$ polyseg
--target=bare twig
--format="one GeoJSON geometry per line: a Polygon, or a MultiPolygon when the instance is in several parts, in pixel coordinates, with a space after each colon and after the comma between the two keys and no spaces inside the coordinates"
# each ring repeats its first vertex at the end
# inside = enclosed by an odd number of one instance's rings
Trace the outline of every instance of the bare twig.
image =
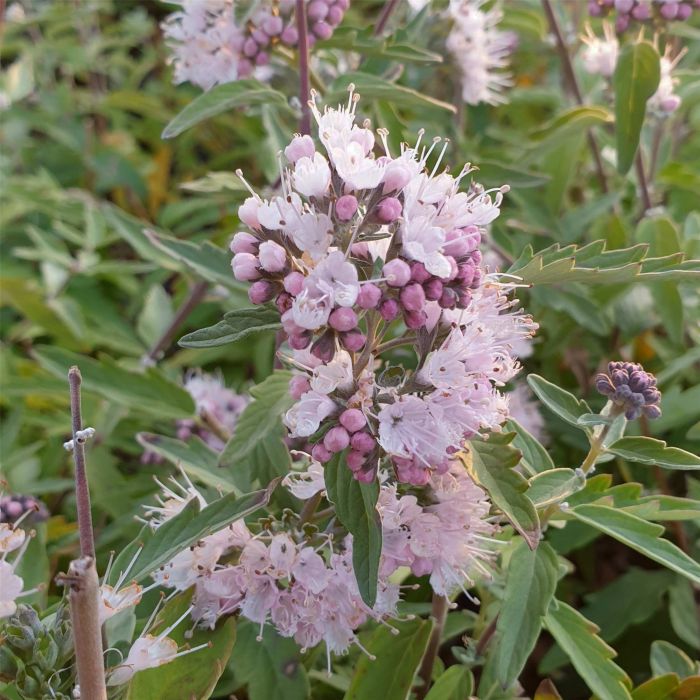
{"type": "Polygon", "coordinates": [[[311,118],[309,103],[310,96],[309,73],[309,58],[308,27],[305,0],[296,0],[296,16],[298,36],[298,55],[299,67],[300,95],[302,115],[300,123],[300,133],[304,135],[310,134],[311,118]]]}
{"type": "Polygon", "coordinates": [[[104,669],[102,640],[99,619],[99,582],[96,570],[94,556],[84,556],[71,562],[69,566],[68,574],[57,577],[57,583],[69,586],[69,601],[80,697],[89,700],[106,700],[107,696],[104,669]]]}
{"type": "Polygon", "coordinates": [[[416,690],[416,695],[418,700],[422,700],[427,693],[430,687],[433,669],[441,643],[448,607],[448,601],[446,597],[433,594],[431,614],[435,622],[428,645],[419,670],[419,676],[423,682],[422,686],[416,690]]]}
{"type": "MultiPolygon", "coordinates": [[[[560,27],[550,0],[542,0],[543,8],[555,38],[558,51],[562,65],[565,82],[578,105],[583,105],[584,101],[574,70],[572,62],[560,27]]],[[[598,144],[592,132],[588,130],[587,137],[589,147],[593,156],[598,179],[603,192],[608,193],[608,185],[598,144]]]]}
{"type": "Polygon", "coordinates": [[[85,456],[85,438],[82,434],[81,397],[80,390],[82,379],[78,366],[72,366],[68,373],[72,426],[72,446],[75,468],[75,488],[81,553],[83,557],[95,557],[95,550],[89,491],[87,478],[85,456]]]}
{"type": "Polygon", "coordinates": [[[382,35],[390,17],[400,3],[400,0],[386,0],[383,8],[374,30],[374,35],[378,36],[382,35]]]}
{"type": "Polygon", "coordinates": [[[643,160],[641,150],[638,149],[635,159],[635,168],[645,213],[652,208],[652,203],[647,178],[645,173],[643,160]]]}
{"type": "Polygon", "coordinates": [[[209,287],[209,283],[205,281],[201,281],[194,285],[180,307],[175,314],[171,322],[160,337],[152,347],[144,359],[144,364],[150,364],[157,360],[164,351],[170,344],[176,332],[196,306],[202,301],[209,287]]]}

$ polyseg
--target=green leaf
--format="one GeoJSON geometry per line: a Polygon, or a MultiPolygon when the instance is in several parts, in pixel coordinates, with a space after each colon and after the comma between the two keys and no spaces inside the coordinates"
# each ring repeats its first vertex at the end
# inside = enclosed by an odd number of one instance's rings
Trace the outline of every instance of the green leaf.
{"type": "Polygon", "coordinates": [[[697,662],[693,662],[687,654],[682,650],[668,642],[663,640],[657,640],[652,643],[650,655],[650,664],[653,675],[658,676],[670,673],[676,674],[680,679],[684,679],[690,676],[696,675],[699,671],[697,662]]]}
{"type": "Polygon", "coordinates": [[[180,112],[175,118],[170,121],[163,131],[162,138],[166,139],[175,137],[196,124],[219,114],[243,107],[247,108],[254,105],[271,104],[286,108],[287,104],[285,96],[280,92],[254,79],[244,79],[217,86],[197,97],[180,112]]]}
{"type": "Polygon", "coordinates": [[[700,619],[698,615],[692,585],[682,577],[677,577],[670,589],[669,602],[669,614],[673,630],[682,640],[696,649],[700,651],[700,619]]]}
{"type": "Polygon", "coordinates": [[[579,428],[583,427],[577,422],[582,415],[592,413],[585,401],[578,400],[575,396],[538,375],[530,374],[527,378],[528,383],[536,395],[544,405],[566,422],[579,428]]]}
{"type": "Polygon", "coordinates": [[[470,697],[473,691],[474,679],[471,670],[462,665],[455,665],[450,667],[437,679],[425,698],[425,700],[464,700],[470,697]]]}
{"type": "Polygon", "coordinates": [[[233,492],[216,500],[200,510],[196,499],[192,499],[181,511],[154,530],[148,525],[144,526],[136,539],[129,544],[118,556],[113,563],[110,581],[113,582],[127,567],[139,548],[143,548],[129,573],[129,580],[141,580],[156,569],[170,561],[176,554],[199,540],[224,528],[233,522],[245,517],[266,505],[278,482],[274,481],[266,489],[254,492],[238,497],[233,492]]]}
{"type": "Polygon", "coordinates": [[[229,468],[247,459],[253,452],[260,441],[278,428],[279,423],[278,418],[292,405],[292,400],[289,394],[289,381],[292,375],[287,371],[276,371],[262,382],[252,388],[250,392],[255,400],[247,405],[238,420],[234,434],[225,447],[219,458],[219,467],[229,468]]]}
{"type": "Polygon", "coordinates": [[[142,340],[151,347],[161,337],[172,321],[173,312],[171,299],[160,284],[154,284],[149,289],[144,300],[143,307],[137,321],[137,331],[142,340]]]}
{"type": "Polygon", "coordinates": [[[514,188],[521,189],[528,188],[539,187],[545,184],[550,180],[550,176],[545,173],[531,171],[519,168],[501,162],[479,159],[478,170],[479,181],[486,187],[499,186],[505,183],[514,188]]]}
{"type": "Polygon", "coordinates": [[[633,700],[669,700],[677,696],[672,694],[679,686],[679,677],[675,674],[667,674],[649,680],[636,688],[632,693],[633,700]]]}
{"type": "Polygon", "coordinates": [[[279,636],[273,627],[268,625],[263,629],[262,640],[258,642],[259,626],[246,620],[241,620],[238,627],[238,636],[230,662],[235,674],[236,681],[247,686],[249,700],[307,700],[310,696],[309,682],[298,646],[293,640],[279,636]]]}
{"type": "Polygon", "coordinates": [[[194,402],[188,392],[170,380],[157,368],[146,368],[142,373],[127,371],[106,355],[98,360],[67,351],[57,347],[39,345],[33,348],[32,353],[41,366],[59,378],[65,379],[67,389],[67,372],[71,366],[78,365],[81,371],[84,390],[97,393],[111,402],[151,414],[156,417],[176,419],[191,418],[195,410],[194,402]]]}
{"type": "Polygon", "coordinates": [[[548,124],[530,134],[532,141],[536,143],[546,139],[554,143],[565,140],[571,137],[572,133],[582,132],[596,125],[604,125],[613,122],[613,115],[608,109],[598,106],[576,106],[569,109],[555,118],[548,124]]]}
{"type": "Polygon", "coordinates": [[[531,475],[555,469],[555,465],[545,447],[529,432],[515,420],[512,418],[506,422],[506,429],[515,432],[515,436],[512,443],[515,448],[521,451],[522,455],[521,461],[523,465],[531,475]]]}
{"type": "Polygon", "coordinates": [[[626,174],[632,164],[638,147],[642,125],[644,121],[647,100],[654,94],[658,87],[660,76],[660,60],[658,52],[651,43],[644,41],[624,45],[619,55],[612,81],[615,97],[615,123],[617,154],[617,166],[619,174],[626,174]]]}
{"type": "Polygon", "coordinates": [[[519,676],[539,637],[543,621],[557,586],[558,574],[557,555],[547,543],[542,542],[536,550],[531,550],[524,541],[520,541],[513,552],[508,564],[504,594],[495,630],[495,643],[489,654],[484,675],[494,674],[503,688],[509,688],[519,676]]]}
{"type": "Polygon", "coordinates": [[[224,471],[217,466],[218,454],[210,448],[199,437],[194,436],[185,442],[166,436],[143,432],[137,434],[137,440],[144,448],[158,454],[183,469],[188,475],[204,484],[225,493],[236,491],[236,485],[229,479],[224,471]]]}
{"type": "Polygon", "coordinates": [[[376,600],[379,563],[382,547],[382,534],[381,521],[376,505],[379,494],[379,484],[375,481],[369,484],[362,483],[355,479],[345,460],[346,451],[335,455],[325,466],[325,476],[328,498],[335,506],[337,517],[353,536],[353,567],[362,599],[369,607],[373,607],[376,600]]]}
{"type": "Polygon", "coordinates": [[[355,85],[357,91],[364,99],[385,100],[395,105],[415,109],[422,107],[445,110],[456,114],[456,108],[451,104],[431,97],[424,93],[383,79],[377,76],[359,72],[352,72],[344,74],[333,81],[324,100],[328,104],[333,104],[338,101],[347,102],[347,89],[351,83],[355,85]]]}
{"type": "Polygon", "coordinates": [[[428,643],[433,625],[432,620],[417,619],[392,625],[399,629],[399,634],[395,636],[386,626],[377,626],[366,646],[369,652],[377,657],[375,661],[362,655],[357,663],[351,684],[343,700],[366,700],[370,698],[381,698],[381,700],[408,700],[413,680],[428,643]]]}
{"type": "Polygon", "coordinates": [[[630,700],[631,696],[627,688],[629,679],[625,671],[612,661],[617,653],[597,635],[598,628],[572,607],[555,599],[552,603],[545,617],[545,625],[556,641],[564,651],[575,669],[591,690],[602,700],[630,700]]]}
{"type": "Polygon", "coordinates": [[[692,559],[674,544],[660,537],[664,531],[663,526],[648,522],[629,513],[606,506],[593,504],[583,504],[575,507],[569,511],[576,519],[589,525],[620,541],[653,560],[683,575],[700,586],[700,564],[692,559]]]}
{"type": "Polygon", "coordinates": [[[586,479],[582,472],[564,468],[558,468],[537,474],[529,480],[529,487],[526,494],[537,508],[542,508],[560,502],[583,487],[586,483],[586,479]]]}
{"type": "Polygon", "coordinates": [[[471,456],[471,469],[476,481],[488,492],[493,502],[504,514],[520,534],[524,537],[531,549],[536,549],[540,538],[540,523],[535,507],[525,493],[528,485],[526,479],[513,469],[520,461],[520,452],[507,444],[500,442],[494,434],[489,440],[473,440],[469,443],[471,447],[464,450],[468,459],[462,458],[469,469],[468,457],[471,456]]]}
{"type": "MultiPolygon", "coordinates": [[[[175,698],[209,698],[225,668],[236,638],[236,621],[233,616],[218,620],[214,630],[196,629],[189,633],[190,624],[183,620],[168,636],[182,648],[187,644],[191,647],[209,643],[209,646],[178,658],[164,665],[137,672],[128,686],[126,700],[171,700],[175,698]]],[[[163,631],[185,613],[191,604],[192,590],[169,600],[158,616],[151,633],[155,635],[163,631]]]]}
{"type": "Polygon", "coordinates": [[[281,326],[278,310],[269,307],[260,306],[256,307],[234,310],[225,314],[223,320],[212,326],[195,331],[185,336],[178,341],[180,346],[190,348],[202,348],[213,347],[239,341],[255,333],[278,330],[281,326]]]}
{"type": "Polygon", "coordinates": [[[657,465],[669,469],[692,470],[700,469],[700,456],[675,447],[667,447],[664,441],[648,437],[637,436],[639,437],[624,437],[618,440],[608,447],[607,451],[612,453],[629,461],[638,462],[651,465],[657,465]]]}

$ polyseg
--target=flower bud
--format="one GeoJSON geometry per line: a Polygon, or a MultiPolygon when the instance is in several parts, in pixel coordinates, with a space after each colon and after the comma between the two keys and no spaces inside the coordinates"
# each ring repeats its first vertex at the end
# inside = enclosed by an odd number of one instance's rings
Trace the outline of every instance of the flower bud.
{"type": "Polygon", "coordinates": [[[403,316],[404,322],[409,329],[416,330],[424,326],[426,322],[427,317],[424,311],[405,311],[403,316]]]}
{"type": "Polygon", "coordinates": [[[344,12],[341,8],[336,5],[329,7],[328,14],[324,20],[332,27],[337,27],[341,22],[344,16],[344,12]]]}
{"type": "Polygon", "coordinates": [[[312,354],[326,364],[331,361],[335,353],[335,344],[333,332],[327,331],[313,343],[311,350],[312,354]]]}
{"type": "Polygon", "coordinates": [[[692,7],[688,4],[681,4],[678,8],[677,14],[676,15],[676,19],[682,21],[687,20],[691,16],[692,12],[692,7]]]}
{"type": "Polygon", "coordinates": [[[326,463],[332,458],[332,454],[322,443],[318,443],[314,445],[311,451],[311,455],[313,459],[321,463],[326,463]]]}
{"type": "Polygon", "coordinates": [[[357,242],[352,244],[351,249],[351,255],[356,258],[363,258],[369,261],[370,255],[368,244],[365,242],[357,242]]]}
{"type": "Polygon", "coordinates": [[[457,306],[463,309],[467,308],[470,304],[472,300],[472,295],[470,291],[466,289],[460,289],[458,292],[458,297],[457,306]]]}
{"type": "Polygon", "coordinates": [[[315,146],[312,138],[308,135],[299,135],[294,137],[288,146],[286,147],[284,152],[286,157],[290,162],[295,163],[301,158],[304,157],[313,158],[315,151],[315,146]]]}
{"type": "Polygon", "coordinates": [[[270,58],[269,53],[264,51],[260,51],[255,58],[255,65],[259,67],[262,66],[268,65],[270,58]]]}
{"type": "Polygon", "coordinates": [[[357,432],[352,435],[350,442],[352,449],[365,454],[371,452],[376,446],[376,441],[368,432],[357,432]]]}
{"type": "Polygon", "coordinates": [[[342,333],[340,337],[341,345],[350,352],[358,352],[363,348],[366,342],[366,337],[362,332],[357,329],[342,333]]]}
{"type": "Polygon", "coordinates": [[[259,29],[254,29],[251,33],[252,37],[260,47],[264,47],[269,44],[270,38],[268,34],[263,31],[259,29]]]}
{"type": "Polygon", "coordinates": [[[270,282],[266,280],[260,280],[253,283],[248,290],[248,296],[251,302],[256,305],[267,303],[269,301],[275,296],[275,286],[270,282]]]}
{"type": "Polygon", "coordinates": [[[638,4],[632,9],[631,14],[636,20],[640,21],[644,21],[650,18],[651,14],[650,7],[645,4],[638,4]]]}
{"type": "Polygon", "coordinates": [[[322,0],[314,0],[308,5],[307,14],[309,21],[314,22],[324,20],[328,14],[329,8],[327,4],[322,0]]]}
{"type": "Polygon", "coordinates": [[[243,48],[243,54],[249,58],[253,58],[258,53],[259,49],[257,42],[250,36],[244,43],[243,48]]]}
{"type": "Polygon", "coordinates": [[[334,310],[329,317],[329,324],[334,330],[341,331],[349,331],[355,328],[358,320],[355,312],[351,308],[341,307],[334,310]]]}
{"type": "Polygon", "coordinates": [[[361,284],[357,300],[358,306],[363,309],[368,309],[375,308],[381,298],[382,293],[379,287],[372,283],[361,284]]]}
{"type": "Polygon", "coordinates": [[[426,299],[430,301],[436,301],[441,298],[443,291],[443,284],[441,280],[434,278],[423,284],[423,287],[426,299]]]}
{"type": "Polygon", "coordinates": [[[354,216],[358,208],[358,201],[354,195],[348,194],[349,195],[344,195],[339,198],[336,203],[335,209],[337,217],[342,221],[348,221],[354,216]]]}
{"type": "Polygon", "coordinates": [[[366,424],[366,419],[363,413],[359,409],[351,408],[346,410],[339,416],[339,421],[343,427],[351,433],[355,433],[363,428],[366,424]]]}
{"type": "Polygon", "coordinates": [[[289,335],[288,342],[290,347],[295,350],[302,350],[308,347],[311,341],[312,335],[310,332],[304,332],[302,333],[289,335]]]}
{"type": "Polygon", "coordinates": [[[232,253],[236,254],[241,253],[257,254],[259,241],[256,237],[246,232],[237,232],[233,238],[229,246],[232,253]]]}
{"type": "Polygon", "coordinates": [[[266,18],[263,23],[262,27],[266,34],[272,37],[277,36],[281,34],[283,30],[283,20],[278,16],[273,15],[266,18]]]}
{"type": "Polygon", "coordinates": [[[346,461],[347,465],[353,472],[357,472],[361,470],[365,463],[365,455],[359,452],[350,450],[346,457],[346,461]]]}
{"type": "Polygon", "coordinates": [[[323,444],[328,451],[335,453],[340,452],[347,448],[350,442],[350,437],[347,431],[342,426],[337,426],[331,429],[324,435],[323,444]]]}
{"type": "Polygon", "coordinates": [[[677,95],[673,94],[663,99],[660,103],[660,107],[663,112],[669,113],[673,112],[680,106],[681,102],[681,98],[677,95]]]}
{"type": "Polygon", "coordinates": [[[423,263],[416,262],[411,265],[411,278],[412,280],[421,284],[427,281],[431,278],[431,274],[427,271],[423,263]]]}
{"type": "Polygon", "coordinates": [[[633,8],[635,4],[635,0],[614,0],[614,6],[617,11],[621,13],[629,13],[632,8],[633,8]]]}
{"type": "Polygon", "coordinates": [[[350,4],[350,0],[335,0],[334,6],[340,8],[344,13],[348,9],[350,4]]]}
{"type": "Polygon", "coordinates": [[[449,287],[444,287],[442,296],[438,301],[439,306],[444,309],[450,309],[454,308],[458,300],[458,295],[455,290],[449,287]]]}
{"type": "Polygon", "coordinates": [[[422,287],[417,283],[413,283],[403,288],[400,294],[400,301],[405,310],[410,311],[422,311],[426,300],[425,294],[422,287]]]}
{"type": "Polygon", "coordinates": [[[465,287],[470,287],[474,279],[476,267],[470,260],[459,264],[458,267],[458,272],[455,279],[465,287]]]}
{"type": "Polygon", "coordinates": [[[240,281],[252,281],[260,278],[260,274],[258,267],[258,261],[257,257],[249,253],[239,253],[234,256],[232,260],[232,267],[235,278],[240,281]]]}
{"type": "Polygon", "coordinates": [[[330,38],[333,33],[333,29],[330,25],[323,21],[319,21],[312,24],[311,30],[318,39],[325,40],[330,38]]]}
{"type": "Polygon", "coordinates": [[[411,269],[406,262],[398,258],[394,258],[383,266],[382,274],[387,280],[387,284],[392,287],[404,287],[411,280],[411,269]]]}
{"type": "Polygon", "coordinates": [[[376,478],[376,469],[371,469],[369,470],[360,470],[354,473],[354,478],[359,482],[368,484],[374,482],[376,478]]]}
{"type": "Polygon", "coordinates": [[[408,183],[411,179],[411,171],[402,163],[395,161],[390,161],[385,170],[383,180],[383,193],[386,194],[402,190],[408,183]]]}
{"type": "Polygon", "coordinates": [[[280,272],[286,266],[287,258],[286,250],[276,242],[267,240],[260,244],[258,255],[261,268],[268,272],[280,272]]]}
{"type": "Polygon", "coordinates": [[[294,26],[290,25],[284,29],[280,37],[283,43],[289,46],[295,46],[298,42],[298,31],[294,26]]]}
{"type": "Polygon", "coordinates": [[[289,395],[295,400],[300,399],[303,394],[310,390],[310,385],[307,377],[302,375],[295,375],[290,379],[289,386],[289,395]]]}
{"type": "Polygon", "coordinates": [[[281,292],[277,297],[275,301],[276,306],[281,315],[283,314],[291,309],[293,305],[293,297],[289,294],[285,292],[281,292]]]}
{"type": "Polygon", "coordinates": [[[381,315],[384,321],[391,322],[399,316],[400,310],[399,303],[393,299],[387,299],[381,303],[379,309],[381,315]]]}
{"type": "Polygon", "coordinates": [[[392,197],[388,197],[380,202],[377,208],[377,217],[380,222],[388,224],[397,220],[400,216],[402,212],[402,205],[399,199],[392,197]]]}
{"type": "Polygon", "coordinates": [[[260,229],[260,224],[258,218],[258,211],[261,203],[260,200],[254,197],[248,197],[238,209],[238,215],[240,220],[252,229],[260,229]]]}
{"type": "Polygon", "coordinates": [[[293,271],[286,275],[283,281],[284,290],[293,296],[297,296],[302,291],[305,278],[303,274],[297,271],[293,271]]]}

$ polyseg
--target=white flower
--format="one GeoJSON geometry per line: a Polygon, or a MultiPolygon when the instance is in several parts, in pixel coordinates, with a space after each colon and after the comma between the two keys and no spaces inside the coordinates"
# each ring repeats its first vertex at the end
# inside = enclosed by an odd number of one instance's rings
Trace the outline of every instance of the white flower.
{"type": "Polygon", "coordinates": [[[501,9],[495,8],[485,12],[480,9],[486,0],[450,0],[450,13],[455,22],[445,44],[452,54],[460,69],[462,80],[462,97],[466,103],[474,105],[484,102],[491,104],[503,103],[507,101],[502,91],[512,85],[511,77],[502,71],[508,64],[507,56],[511,53],[514,40],[513,34],[496,29],[502,18],[501,9]]]}
{"type": "Polygon", "coordinates": [[[585,70],[591,74],[609,77],[614,73],[619,51],[619,44],[612,26],[607,22],[603,22],[604,38],[597,38],[590,25],[586,25],[586,34],[581,37],[585,45],[582,54],[582,59],[585,70]]]}
{"type": "Polygon", "coordinates": [[[331,234],[333,230],[333,225],[329,217],[325,213],[307,212],[299,217],[297,221],[286,226],[284,230],[290,232],[295,244],[303,251],[308,253],[315,260],[319,260],[327,251],[332,240],[331,234]]]}
{"type": "Polygon", "coordinates": [[[670,48],[668,48],[660,60],[660,80],[657,90],[648,101],[648,108],[654,111],[668,114],[676,110],[681,105],[681,98],[674,91],[679,80],[673,76],[673,71],[678,63],[685,54],[685,50],[681,51],[674,59],[671,59],[670,48]]]}
{"type": "Polygon", "coordinates": [[[347,390],[352,387],[353,381],[353,365],[352,360],[348,352],[344,350],[340,350],[335,355],[332,361],[327,364],[321,364],[314,369],[310,384],[312,389],[324,394],[329,394],[339,388],[347,390]]]}
{"type": "Polygon", "coordinates": [[[15,567],[8,562],[4,560],[0,562],[0,619],[13,615],[16,611],[17,607],[16,600],[23,595],[27,595],[28,592],[23,592],[24,583],[22,578],[15,574],[15,567]]]}
{"type": "Polygon", "coordinates": [[[296,472],[290,472],[284,479],[282,483],[293,495],[300,499],[305,500],[310,498],[316,494],[325,490],[324,471],[323,465],[315,461],[311,461],[306,471],[296,472]]]}
{"type": "Polygon", "coordinates": [[[319,428],[322,421],[336,411],[336,404],[327,395],[311,390],[302,395],[300,399],[285,415],[284,421],[292,435],[299,437],[308,437],[314,434],[319,428]]]}
{"type": "Polygon", "coordinates": [[[26,538],[26,534],[24,530],[15,526],[5,523],[0,523],[0,554],[5,554],[13,551],[22,546],[26,538]]]}
{"type": "Polygon", "coordinates": [[[319,199],[324,197],[330,185],[331,179],[331,170],[325,157],[319,153],[315,153],[312,158],[306,156],[301,158],[296,162],[293,175],[293,182],[295,187],[302,195],[319,199]]]}

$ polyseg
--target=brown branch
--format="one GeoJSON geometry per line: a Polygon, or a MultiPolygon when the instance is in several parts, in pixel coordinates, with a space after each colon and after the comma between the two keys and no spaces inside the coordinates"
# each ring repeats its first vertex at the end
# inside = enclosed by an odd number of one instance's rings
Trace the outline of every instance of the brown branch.
{"type": "Polygon", "coordinates": [[[382,35],[390,17],[400,3],[400,0],[387,0],[384,4],[382,11],[375,27],[374,34],[376,36],[382,35]]]}
{"type": "Polygon", "coordinates": [[[430,687],[434,664],[442,641],[442,637],[448,608],[448,601],[446,597],[433,594],[431,614],[435,621],[435,625],[431,634],[426,651],[421,664],[418,676],[423,680],[422,686],[417,689],[416,694],[417,700],[422,700],[426,695],[430,687]]]}
{"type": "Polygon", "coordinates": [[[87,478],[85,455],[85,438],[78,435],[82,430],[81,399],[80,389],[82,380],[80,370],[76,365],[69,369],[68,376],[70,391],[70,399],[72,426],[72,446],[75,468],[75,488],[81,556],[95,558],[95,549],[89,490],[87,478]]]}
{"type": "Polygon", "coordinates": [[[85,556],[70,562],[68,574],[57,577],[57,582],[70,587],[69,600],[72,630],[76,660],[78,681],[81,697],[87,700],[106,700],[107,696],[104,669],[102,640],[99,619],[99,582],[93,557],[85,556]]]}
{"type": "MultiPolygon", "coordinates": [[[[550,25],[551,30],[555,37],[557,49],[562,65],[565,82],[578,105],[583,105],[584,101],[564,38],[550,0],[542,0],[543,9],[550,25]]],[[[589,147],[593,156],[598,179],[602,190],[605,194],[609,191],[600,151],[596,140],[592,132],[588,130],[587,137],[589,147]]]]}
{"type": "Polygon", "coordinates": [[[638,149],[635,159],[635,168],[645,213],[652,208],[652,203],[647,180],[644,168],[644,165],[641,150],[638,149]]]}
{"type": "Polygon", "coordinates": [[[198,304],[202,301],[209,287],[209,283],[205,281],[201,281],[193,286],[185,300],[175,314],[171,322],[160,337],[152,347],[144,359],[144,364],[150,364],[158,359],[161,354],[170,344],[175,334],[179,328],[198,304]]]}
{"type": "Polygon", "coordinates": [[[298,52],[299,70],[300,96],[302,115],[300,125],[300,133],[304,135],[309,135],[311,131],[311,118],[309,102],[310,96],[308,25],[305,0],[296,0],[296,16],[298,36],[298,52]]]}

